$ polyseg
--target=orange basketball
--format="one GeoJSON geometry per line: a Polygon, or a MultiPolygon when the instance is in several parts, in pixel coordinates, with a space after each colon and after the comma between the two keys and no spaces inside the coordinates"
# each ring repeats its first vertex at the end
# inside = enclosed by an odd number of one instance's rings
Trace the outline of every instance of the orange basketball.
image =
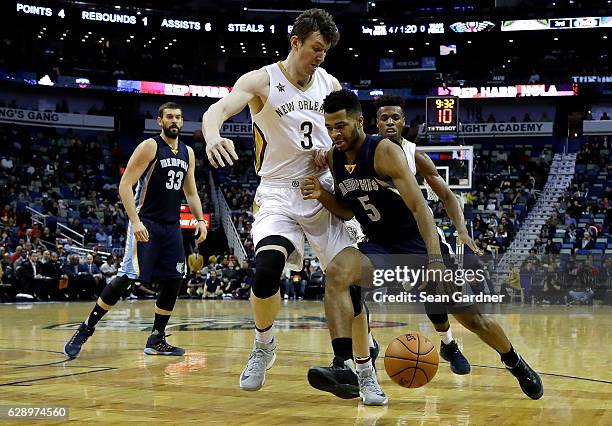
{"type": "Polygon", "coordinates": [[[438,369],[439,359],[439,355],[431,341],[420,333],[414,332],[399,336],[392,341],[386,349],[384,361],[385,369],[390,378],[402,387],[415,388],[423,386],[433,379],[438,369]]]}

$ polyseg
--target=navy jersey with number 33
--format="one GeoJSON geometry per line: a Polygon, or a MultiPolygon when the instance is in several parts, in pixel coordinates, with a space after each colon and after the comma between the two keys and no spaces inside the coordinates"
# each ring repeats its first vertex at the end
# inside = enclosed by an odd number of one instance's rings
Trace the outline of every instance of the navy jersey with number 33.
{"type": "Polygon", "coordinates": [[[180,208],[183,197],[183,187],[189,168],[189,158],[187,146],[179,141],[175,152],[159,135],[153,138],[156,142],[157,146],[156,156],[148,165],[138,182],[135,198],[137,210],[139,217],[162,223],[169,223],[178,222],[180,218],[180,208]]]}
{"type": "Polygon", "coordinates": [[[333,171],[335,182],[335,193],[339,199],[349,204],[366,237],[371,241],[387,242],[398,241],[418,234],[418,229],[415,218],[392,183],[390,179],[383,179],[376,174],[374,166],[375,149],[383,138],[376,136],[366,135],[366,139],[361,147],[354,164],[349,164],[344,153],[334,149],[333,154],[333,171]]]}

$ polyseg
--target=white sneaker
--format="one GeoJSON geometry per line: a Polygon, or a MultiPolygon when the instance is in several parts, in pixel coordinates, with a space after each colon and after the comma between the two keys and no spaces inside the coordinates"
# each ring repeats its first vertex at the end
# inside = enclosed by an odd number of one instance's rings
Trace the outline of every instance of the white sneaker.
{"type": "Polygon", "coordinates": [[[388,398],[381,388],[377,380],[376,372],[373,368],[369,368],[361,371],[357,371],[359,386],[360,392],[359,390],[360,397],[365,405],[374,406],[383,406],[388,404],[388,398]]]}
{"type": "Polygon", "coordinates": [[[240,378],[240,388],[247,391],[256,391],[260,389],[265,382],[265,374],[266,370],[271,368],[274,363],[276,358],[275,352],[276,344],[274,339],[273,341],[267,344],[255,341],[253,349],[250,355],[245,368],[242,372],[240,378]]]}

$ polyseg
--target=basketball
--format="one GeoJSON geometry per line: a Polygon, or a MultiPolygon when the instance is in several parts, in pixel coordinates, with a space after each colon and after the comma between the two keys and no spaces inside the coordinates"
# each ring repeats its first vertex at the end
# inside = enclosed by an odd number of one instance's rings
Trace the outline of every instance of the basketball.
{"type": "Polygon", "coordinates": [[[423,386],[433,379],[438,369],[439,359],[439,355],[431,341],[420,333],[414,332],[399,336],[392,341],[386,349],[384,361],[385,369],[390,378],[396,383],[403,387],[412,388],[417,388],[423,386]]]}

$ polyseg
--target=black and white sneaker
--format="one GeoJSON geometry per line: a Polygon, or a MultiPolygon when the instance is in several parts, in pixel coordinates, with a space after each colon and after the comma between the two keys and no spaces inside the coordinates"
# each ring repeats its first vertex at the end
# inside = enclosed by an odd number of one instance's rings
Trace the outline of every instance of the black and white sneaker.
{"type": "Polygon", "coordinates": [[[450,363],[450,367],[452,372],[456,374],[461,375],[469,374],[471,370],[471,367],[468,361],[462,353],[458,347],[457,343],[453,340],[448,345],[441,341],[440,351],[440,355],[442,358],[450,363]]]}
{"type": "Polygon", "coordinates": [[[171,335],[163,333],[159,333],[156,329],[149,337],[147,341],[144,353],[148,355],[176,356],[180,356],[184,355],[185,351],[183,348],[176,347],[171,345],[167,343],[166,338],[171,335]]]}
{"type": "Polygon", "coordinates": [[[310,385],[315,388],[324,391],[329,392],[342,399],[350,399],[360,397],[359,388],[359,383],[357,375],[355,371],[355,366],[352,359],[344,360],[338,357],[335,357],[330,367],[320,367],[316,366],[309,369],[307,377],[310,385]]]}
{"type": "Polygon", "coordinates": [[[544,390],[540,376],[525,362],[523,358],[519,355],[519,361],[516,366],[512,367],[513,368],[506,366],[506,369],[515,376],[518,381],[523,392],[530,398],[535,400],[539,399],[543,396],[544,390]]]}

